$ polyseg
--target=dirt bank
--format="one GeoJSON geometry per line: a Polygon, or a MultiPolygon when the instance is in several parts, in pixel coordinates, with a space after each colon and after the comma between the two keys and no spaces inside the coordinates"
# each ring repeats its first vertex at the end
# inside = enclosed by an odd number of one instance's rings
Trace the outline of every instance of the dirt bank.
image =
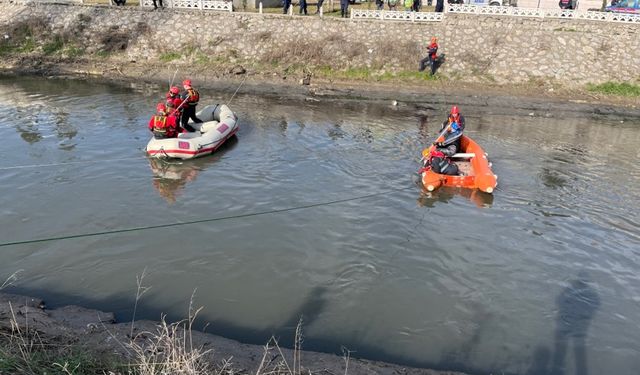
{"type": "MultiPolygon", "coordinates": [[[[156,355],[167,348],[158,344],[157,338],[167,339],[169,335],[162,336],[163,326],[160,322],[145,321],[127,322],[116,322],[114,314],[75,306],[68,306],[49,310],[41,299],[4,293],[0,293],[0,362],[8,364],[7,353],[15,350],[18,357],[29,355],[24,353],[30,342],[37,347],[81,348],[83,353],[103,359],[107,358],[116,368],[140,366],[140,349],[148,355],[156,355]]],[[[454,375],[463,373],[411,368],[380,362],[349,358],[323,353],[299,351],[273,347],[265,354],[265,347],[244,344],[217,336],[193,331],[187,341],[202,352],[208,351],[199,359],[208,363],[216,374],[255,374],[262,364],[261,374],[285,374],[289,373],[312,374],[349,374],[354,375],[377,374],[395,374],[454,375]],[[302,364],[299,372],[293,371],[296,361],[302,364]]],[[[103,368],[104,373],[112,374],[125,373],[112,368],[103,368]]],[[[168,330],[172,333],[182,335],[182,330],[168,330]]],[[[0,366],[0,374],[6,368],[0,366]]]]}
{"type": "Polygon", "coordinates": [[[571,112],[574,116],[609,115],[628,117],[640,117],[640,105],[638,98],[598,94],[574,88],[557,88],[543,83],[509,86],[458,82],[447,80],[436,80],[416,83],[409,81],[332,80],[310,77],[309,85],[302,85],[302,75],[277,71],[251,71],[239,66],[210,69],[199,69],[189,65],[143,64],[132,62],[118,64],[79,59],[33,58],[23,57],[8,57],[0,63],[0,71],[5,75],[37,75],[46,77],[116,82],[127,84],[153,83],[168,85],[176,73],[176,82],[187,76],[193,79],[198,88],[222,91],[231,95],[237,90],[238,94],[268,95],[296,100],[338,100],[379,101],[388,104],[396,102],[419,109],[440,104],[444,106],[454,103],[465,106],[472,106],[485,112],[516,114],[530,114],[535,111],[571,112]]]}

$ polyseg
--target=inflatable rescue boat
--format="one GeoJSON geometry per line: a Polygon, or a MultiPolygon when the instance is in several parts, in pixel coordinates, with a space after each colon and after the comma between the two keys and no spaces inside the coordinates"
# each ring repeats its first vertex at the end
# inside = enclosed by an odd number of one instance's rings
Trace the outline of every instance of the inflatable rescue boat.
{"type": "Polygon", "coordinates": [[[168,158],[191,159],[210,154],[220,147],[226,140],[235,135],[238,129],[237,117],[233,111],[226,105],[215,104],[206,106],[201,110],[197,112],[197,117],[203,121],[203,123],[194,123],[190,120],[189,124],[197,131],[191,132],[180,133],[177,138],[166,138],[158,139],[154,137],[149,141],[146,147],[146,154],[152,157],[163,157],[168,158]]]}
{"type": "MultiPolygon", "coordinates": [[[[451,158],[458,168],[461,173],[458,175],[448,175],[436,173],[429,168],[421,168],[421,175],[422,184],[428,191],[432,191],[441,186],[460,187],[464,188],[477,189],[487,193],[492,193],[497,185],[497,181],[498,177],[492,172],[490,163],[484,150],[474,141],[466,135],[462,135],[461,140],[461,153],[454,154],[451,158]]],[[[432,147],[422,150],[423,160],[428,159],[431,153],[432,147]]]]}

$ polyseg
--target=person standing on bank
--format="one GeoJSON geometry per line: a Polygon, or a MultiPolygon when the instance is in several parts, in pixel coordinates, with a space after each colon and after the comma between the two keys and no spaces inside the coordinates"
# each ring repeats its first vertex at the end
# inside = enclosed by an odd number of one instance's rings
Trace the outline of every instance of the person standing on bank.
{"type": "Polygon", "coordinates": [[[435,12],[443,12],[444,10],[444,0],[436,0],[435,12]]]}
{"type": "Polygon", "coordinates": [[[162,9],[164,8],[163,4],[163,0],[153,0],[154,11],[155,10],[159,9],[158,8],[162,9]],[[159,7],[158,5],[159,3],[159,7]]]}
{"type": "Polygon", "coordinates": [[[300,8],[299,10],[299,14],[303,14],[304,11],[304,15],[307,15],[307,4],[306,0],[300,0],[299,3],[300,8]]]}
{"type": "Polygon", "coordinates": [[[348,12],[349,0],[340,0],[341,10],[341,17],[344,18],[348,18],[348,12]]]}
{"type": "Polygon", "coordinates": [[[321,9],[323,5],[324,0],[318,0],[317,5],[317,9],[315,13],[315,14],[319,14],[321,9]]]}
{"type": "Polygon", "coordinates": [[[425,58],[420,61],[419,71],[421,72],[425,70],[427,65],[431,65],[431,75],[435,75],[436,66],[438,45],[437,41],[437,37],[431,37],[431,42],[428,46],[428,54],[425,58]]]}
{"type": "Polygon", "coordinates": [[[203,121],[199,119],[196,115],[196,107],[198,103],[199,99],[199,92],[192,87],[192,81],[189,79],[185,79],[183,82],[183,87],[185,92],[182,96],[183,101],[187,102],[183,106],[184,109],[182,115],[181,119],[181,123],[182,127],[188,131],[195,131],[195,129],[188,124],[189,119],[192,119],[194,123],[202,123],[203,121]]]}
{"type": "Polygon", "coordinates": [[[289,9],[291,5],[291,0],[283,0],[283,14],[287,14],[289,9]]]}

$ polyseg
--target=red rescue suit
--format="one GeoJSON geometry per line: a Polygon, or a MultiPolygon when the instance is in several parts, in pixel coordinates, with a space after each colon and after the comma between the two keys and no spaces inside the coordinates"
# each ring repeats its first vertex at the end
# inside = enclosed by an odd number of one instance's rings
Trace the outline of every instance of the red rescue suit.
{"type": "Polygon", "coordinates": [[[172,115],[168,116],[164,114],[158,114],[151,117],[148,127],[153,133],[155,138],[173,138],[177,137],[178,133],[178,127],[176,117],[172,115]]]}
{"type": "Polygon", "coordinates": [[[436,60],[437,58],[437,54],[438,46],[437,42],[431,42],[428,47],[428,51],[429,57],[432,62],[436,60]]]}

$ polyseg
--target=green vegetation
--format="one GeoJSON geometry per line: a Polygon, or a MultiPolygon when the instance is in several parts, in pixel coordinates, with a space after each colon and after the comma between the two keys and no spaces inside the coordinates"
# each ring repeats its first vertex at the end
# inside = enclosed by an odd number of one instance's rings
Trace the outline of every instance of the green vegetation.
{"type": "Polygon", "coordinates": [[[381,72],[375,69],[363,68],[351,68],[344,70],[335,70],[330,66],[324,65],[314,68],[313,72],[316,77],[330,79],[347,79],[361,81],[385,81],[414,82],[437,81],[443,79],[440,75],[432,76],[427,72],[410,71],[406,70],[395,72],[381,72]]]}
{"type": "Polygon", "coordinates": [[[379,75],[379,80],[384,81],[392,80],[409,81],[414,81],[412,82],[421,81],[433,81],[442,80],[441,76],[437,74],[433,76],[428,73],[427,71],[423,72],[413,71],[399,71],[401,72],[394,73],[386,72],[380,76],[379,75]]]}
{"type": "Polygon", "coordinates": [[[574,28],[559,27],[559,28],[554,29],[554,31],[569,32],[576,32],[578,31],[574,28]]]}
{"type": "Polygon", "coordinates": [[[160,55],[159,59],[163,62],[168,62],[179,59],[182,57],[181,54],[180,54],[176,52],[168,52],[161,55],[160,55]]]}
{"type": "Polygon", "coordinates": [[[84,54],[84,49],[76,47],[77,46],[70,46],[65,49],[65,51],[66,55],[70,57],[76,57],[80,56],[84,54]]]}
{"type": "Polygon", "coordinates": [[[53,38],[53,40],[49,42],[48,42],[43,45],[43,52],[48,55],[49,55],[61,50],[64,46],[64,42],[61,36],[57,35],[53,38]]]}
{"type": "Polygon", "coordinates": [[[587,89],[592,92],[600,93],[610,95],[615,95],[631,97],[640,97],[640,85],[627,83],[606,82],[608,83],[598,84],[599,85],[591,84],[587,85],[587,89]]]}
{"type": "Polygon", "coordinates": [[[17,337],[0,342],[0,373],[38,375],[42,374],[59,375],[64,375],[99,374],[103,369],[114,368],[111,364],[100,360],[79,348],[67,346],[61,347],[49,346],[45,347],[41,341],[37,342],[19,343],[13,342],[17,337]]]}

